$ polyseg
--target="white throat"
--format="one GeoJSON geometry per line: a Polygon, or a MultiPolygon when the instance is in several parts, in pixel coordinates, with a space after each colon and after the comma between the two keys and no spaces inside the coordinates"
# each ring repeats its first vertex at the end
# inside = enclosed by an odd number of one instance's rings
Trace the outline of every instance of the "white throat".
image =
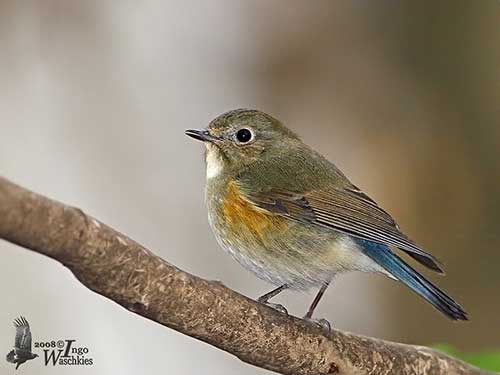
{"type": "Polygon", "coordinates": [[[222,171],[224,162],[217,147],[207,142],[206,146],[207,150],[206,155],[206,176],[207,180],[215,177],[219,175],[222,171]]]}

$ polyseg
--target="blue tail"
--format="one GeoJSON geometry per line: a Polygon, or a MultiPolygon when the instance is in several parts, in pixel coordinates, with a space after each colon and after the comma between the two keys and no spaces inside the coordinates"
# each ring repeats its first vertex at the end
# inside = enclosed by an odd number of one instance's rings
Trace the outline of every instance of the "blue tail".
{"type": "Polygon", "coordinates": [[[389,247],[379,244],[358,239],[356,239],[364,254],[368,256],[392,275],[422,297],[437,309],[449,318],[453,320],[468,320],[467,313],[463,310],[461,306],[440,289],[425,278],[394,253],[389,247]]]}

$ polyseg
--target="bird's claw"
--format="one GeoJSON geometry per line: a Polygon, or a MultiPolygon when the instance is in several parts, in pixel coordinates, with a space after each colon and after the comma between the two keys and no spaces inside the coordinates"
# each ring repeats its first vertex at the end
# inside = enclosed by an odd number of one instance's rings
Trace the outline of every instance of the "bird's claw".
{"type": "Polygon", "coordinates": [[[283,305],[279,304],[277,304],[266,301],[259,300],[258,302],[263,304],[283,314],[288,315],[288,311],[287,310],[283,305]]]}
{"type": "Polygon", "coordinates": [[[331,325],[329,321],[325,319],[314,319],[306,317],[304,317],[303,320],[314,325],[319,327],[325,334],[330,334],[331,332],[331,325]]]}

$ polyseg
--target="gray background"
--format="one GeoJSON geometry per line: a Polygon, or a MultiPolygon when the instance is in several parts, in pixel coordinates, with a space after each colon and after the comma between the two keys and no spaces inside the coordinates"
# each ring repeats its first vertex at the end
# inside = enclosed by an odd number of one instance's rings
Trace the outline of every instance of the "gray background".
{"type": "MultiPolygon", "coordinates": [[[[183,129],[204,127],[215,115],[237,107],[256,107],[279,118],[344,170],[352,179],[397,218],[405,232],[446,262],[447,278],[431,277],[461,302],[472,315],[470,324],[452,324],[403,287],[381,277],[353,274],[338,279],[318,309],[318,316],[326,317],[338,328],[383,338],[421,344],[447,342],[469,352],[500,345],[499,261],[500,257],[499,219],[500,79],[500,3],[494,0],[421,2],[315,1],[56,1],[0,1],[0,174],[26,187],[80,208],[137,240],[177,266],[202,277],[218,279],[241,293],[255,297],[272,288],[243,270],[219,249],[209,230],[203,200],[204,170],[201,145],[183,136],[183,129]]],[[[197,374],[258,374],[266,372],[240,363],[236,358],[134,315],[80,285],[69,271],[54,261],[0,241],[0,295],[0,351],[7,353],[13,342],[12,319],[22,314],[30,320],[35,340],[73,338],[90,349],[94,367],[45,368],[39,358],[20,368],[24,374],[137,374],[197,374]]],[[[278,299],[294,314],[302,315],[313,296],[287,293],[278,299]]],[[[1,373],[14,373],[13,367],[0,359],[1,373]]]]}

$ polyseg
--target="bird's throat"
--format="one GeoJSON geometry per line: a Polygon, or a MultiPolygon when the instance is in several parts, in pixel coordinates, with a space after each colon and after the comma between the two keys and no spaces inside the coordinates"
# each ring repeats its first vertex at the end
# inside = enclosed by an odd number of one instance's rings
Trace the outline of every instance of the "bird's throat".
{"type": "Polygon", "coordinates": [[[222,153],[220,149],[216,146],[210,143],[206,143],[206,175],[207,181],[220,175],[224,167],[224,161],[222,153]]]}

